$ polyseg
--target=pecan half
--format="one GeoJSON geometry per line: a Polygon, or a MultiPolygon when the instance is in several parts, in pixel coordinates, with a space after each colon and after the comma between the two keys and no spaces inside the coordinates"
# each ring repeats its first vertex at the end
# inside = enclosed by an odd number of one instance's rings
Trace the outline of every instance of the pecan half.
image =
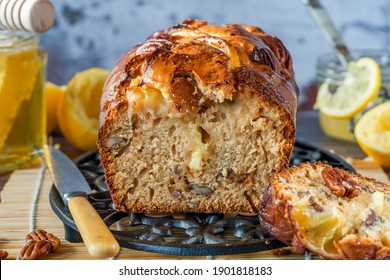
{"type": "Polygon", "coordinates": [[[7,258],[8,254],[8,252],[3,250],[0,250],[0,260],[5,260],[7,258]]]}
{"type": "Polygon", "coordinates": [[[380,223],[384,223],[383,224],[386,222],[384,218],[383,218],[377,213],[372,209],[369,209],[369,212],[363,224],[364,227],[369,228],[376,224],[380,223]]]}
{"type": "Polygon", "coordinates": [[[190,190],[193,194],[200,195],[211,195],[214,191],[208,187],[203,185],[191,184],[190,185],[190,190]]]}
{"type": "Polygon", "coordinates": [[[35,241],[45,240],[49,242],[51,246],[51,251],[49,252],[55,252],[58,248],[60,245],[60,241],[57,237],[50,233],[48,233],[44,230],[40,229],[38,229],[34,231],[29,233],[26,237],[26,242],[35,241]]]}
{"type": "Polygon", "coordinates": [[[326,183],[332,192],[334,194],[339,197],[355,198],[355,197],[359,196],[362,191],[357,182],[355,182],[347,172],[341,169],[330,167],[332,166],[327,166],[322,170],[322,175],[326,183]]]}
{"type": "Polygon", "coordinates": [[[107,148],[110,149],[118,149],[121,145],[122,143],[126,141],[127,140],[123,137],[116,136],[112,136],[107,139],[107,148]]]}
{"type": "Polygon", "coordinates": [[[19,253],[18,258],[20,260],[33,260],[43,255],[50,253],[52,249],[52,247],[49,241],[45,240],[41,240],[37,241],[31,240],[23,247],[19,253]]]}

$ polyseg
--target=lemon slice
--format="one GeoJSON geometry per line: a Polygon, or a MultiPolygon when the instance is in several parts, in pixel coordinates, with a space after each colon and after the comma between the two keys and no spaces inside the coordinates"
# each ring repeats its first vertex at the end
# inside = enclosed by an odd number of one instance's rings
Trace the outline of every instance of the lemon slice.
{"type": "Polygon", "coordinates": [[[319,89],[316,102],[314,108],[319,110],[325,114],[332,117],[344,119],[352,117],[364,109],[370,101],[371,101],[376,97],[381,85],[381,77],[379,65],[372,58],[364,57],[356,61],[353,61],[349,63],[345,78],[333,92],[328,82],[324,82],[319,89]]]}
{"type": "Polygon", "coordinates": [[[381,165],[390,167],[390,101],[388,101],[371,109],[362,116],[355,126],[355,137],[359,145],[366,154],[370,156],[381,165]]]}
{"type": "Polygon", "coordinates": [[[78,73],[71,79],[61,100],[58,107],[57,115],[59,126],[66,140],[80,150],[85,151],[96,149],[96,144],[98,129],[98,122],[100,107],[100,101],[104,84],[109,72],[107,70],[99,68],[92,68],[78,73]]]}

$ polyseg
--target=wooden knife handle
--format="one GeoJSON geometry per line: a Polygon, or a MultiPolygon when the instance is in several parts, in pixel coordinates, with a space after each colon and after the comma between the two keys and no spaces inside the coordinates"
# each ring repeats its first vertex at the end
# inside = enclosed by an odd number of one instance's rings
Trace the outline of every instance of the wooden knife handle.
{"type": "Polygon", "coordinates": [[[70,199],[68,203],[68,207],[76,224],[90,255],[97,258],[107,258],[116,256],[120,250],[120,246],[100,216],[86,198],[82,196],[77,196],[70,199]]]}

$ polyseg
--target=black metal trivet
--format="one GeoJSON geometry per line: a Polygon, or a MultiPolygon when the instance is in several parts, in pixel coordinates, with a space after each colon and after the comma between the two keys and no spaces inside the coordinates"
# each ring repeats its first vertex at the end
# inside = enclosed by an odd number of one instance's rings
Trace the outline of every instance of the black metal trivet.
{"type": "MultiPolygon", "coordinates": [[[[207,214],[154,215],[150,214],[128,213],[119,212],[115,210],[104,179],[104,170],[100,165],[100,155],[96,150],[85,154],[74,160],[93,190],[93,192],[89,197],[91,203],[115,236],[121,247],[166,254],[202,256],[209,255],[217,255],[238,254],[270,250],[278,248],[285,247],[285,245],[264,232],[256,215],[252,216],[239,215],[207,214]]],[[[302,162],[313,162],[320,161],[355,173],[353,167],[332,152],[296,140],[290,164],[296,165],[302,162]]],[[[81,237],[68,209],[64,204],[56,188],[52,186],[49,197],[51,206],[56,215],[63,221],[65,230],[65,238],[70,242],[82,242],[81,237]]]]}

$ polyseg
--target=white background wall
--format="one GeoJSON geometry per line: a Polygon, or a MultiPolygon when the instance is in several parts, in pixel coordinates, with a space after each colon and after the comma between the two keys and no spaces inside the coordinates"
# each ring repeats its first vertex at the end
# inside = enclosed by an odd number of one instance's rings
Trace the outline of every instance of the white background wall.
{"type": "MultiPolygon", "coordinates": [[[[136,0],[52,0],[57,12],[56,26],[41,36],[41,45],[49,52],[48,71],[48,80],[60,84],[67,83],[71,76],[78,71],[95,66],[111,69],[116,59],[133,45],[143,41],[155,31],[175,24],[186,18],[194,18],[206,20],[213,24],[240,23],[259,26],[267,32],[275,35],[281,39],[292,54],[297,81],[302,93],[312,84],[315,77],[315,66],[317,55],[331,50],[300,0],[136,0]]],[[[390,48],[390,0],[322,0],[322,3],[330,13],[337,27],[341,30],[347,45],[351,48],[379,49],[390,48]]]]}

